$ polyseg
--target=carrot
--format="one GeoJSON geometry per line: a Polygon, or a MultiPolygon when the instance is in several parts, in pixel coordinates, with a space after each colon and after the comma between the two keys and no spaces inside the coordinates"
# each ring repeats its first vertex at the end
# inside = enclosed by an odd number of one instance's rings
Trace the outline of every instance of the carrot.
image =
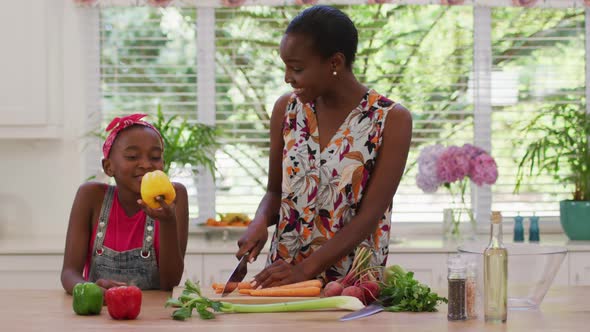
{"type": "Polygon", "coordinates": [[[250,295],[250,294],[252,290],[253,289],[239,289],[239,294],[246,295],[250,295]]]}
{"type": "Polygon", "coordinates": [[[288,288],[272,287],[256,290],[250,290],[250,295],[253,296],[279,297],[281,296],[290,297],[310,297],[319,296],[321,292],[321,287],[312,287],[292,288],[288,288]]]}
{"type": "Polygon", "coordinates": [[[238,289],[253,289],[253,288],[250,282],[240,282],[238,285],[238,289]]]}
{"type": "Polygon", "coordinates": [[[273,287],[275,288],[288,289],[297,288],[316,287],[320,288],[323,286],[321,281],[317,279],[311,279],[313,280],[308,280],[300,282],[289,284],[273,287]]]}
{"type": "MultiPolygon", "coordinates": [[[[252,289],[252,285],[248,282],[240,282],[238,285],[237,289],[252,289]]],[[[225,286],[225,284],[221,283],[213,283],[211,287],[215,290],[219,289],[223,290],[225,286]]]]}

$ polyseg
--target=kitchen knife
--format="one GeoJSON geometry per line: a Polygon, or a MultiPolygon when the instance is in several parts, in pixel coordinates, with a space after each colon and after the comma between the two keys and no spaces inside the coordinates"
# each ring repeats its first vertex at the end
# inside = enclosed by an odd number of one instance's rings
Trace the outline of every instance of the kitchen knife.
{"type": "Polygon", "coordinates": [[[365,317],[378,313],[384,310],[384,307],[380,304],[375,303],[364,307],[364,308],[351,313],[347,314],[343,316],[338,320],[342,321],[347,321],[365,317]]]}
{"type": "Polygon", "coordinates": [[[222,297],[226,296],[232,292],[237,288],[239,283],[243,281],[247,273],[247,264],[248,260],[249,252],[246,252],[241,258],[237,266],[225,284],[224,288],[222,292],[222,297]]]}

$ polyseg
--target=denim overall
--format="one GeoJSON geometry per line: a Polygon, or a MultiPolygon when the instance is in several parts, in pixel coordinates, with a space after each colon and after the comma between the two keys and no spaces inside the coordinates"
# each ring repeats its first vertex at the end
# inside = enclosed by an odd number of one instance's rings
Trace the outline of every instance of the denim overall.
{"type": "Polygon", "coordinates": [[[109,279],[124,282],[130,285],[134,285],[142,289],[159,289],[159,273],[154,246],[154,220],[147,215],[144,231],[143,243],[142,248],[138,248],[120,252],[108,248],[103,245],[112,204],[114,197],[115,187],[109,186],[105,195],[101,210],[92,253],[89,276],[89,281],[94,282],[99,279],[109,279]]]}

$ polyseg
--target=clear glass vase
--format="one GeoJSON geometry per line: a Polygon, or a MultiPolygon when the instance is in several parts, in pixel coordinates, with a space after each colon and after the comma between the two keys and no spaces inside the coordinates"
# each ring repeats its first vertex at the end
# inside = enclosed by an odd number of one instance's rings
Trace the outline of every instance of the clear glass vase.
{"type": "Polygon", "coordinates": [[[443,210],[443,239],[446,240],[458,241],[465,240],[475,240],[476,234],[476,224],[472,209],[468,208],[447,208],[443,210]]]}

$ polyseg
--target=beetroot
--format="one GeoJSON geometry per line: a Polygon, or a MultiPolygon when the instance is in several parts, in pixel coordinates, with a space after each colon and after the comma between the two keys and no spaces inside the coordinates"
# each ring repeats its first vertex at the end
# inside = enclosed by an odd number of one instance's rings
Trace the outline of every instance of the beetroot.
{"type": "Polygon", "coordinates": [[[382,266],[371,266],[371,261],[374,252],[373,248],[364,246],[359,246],[356,250],[354,259],[347,274],[338,281],[344,289],[341,295],[348,295],[356,297],[366,304],[374,302],[379,296],[380,291],[378,282],[382,270],[382,266]]]}
{"type": "Polygon", "coordinates": [[[363,290],[363,295],[364,299],[363,303],[367,305],[372,303],[373,302],[378,298],[380,291],[379,285],[377,282],[373,281],[365,281],[361,283],[359,283],[358,287],[363,290]]]}
{"type": "Polygon", "coordinates": [[[332,281],[327,284],[326,285],[324,289],[324,296],[328,297],[333,296],[338,296],[342,294],[344,288],[342,284],[337,281],[332,281]]]}
{"type": "Polygon", "coordinates": [[[346,296],[352,296],[357,298],[361,301],[364,302],[364,297],[363,290],[360,288],[356,286],[348,286],[342,291],[341,295],[346,296]]]}

